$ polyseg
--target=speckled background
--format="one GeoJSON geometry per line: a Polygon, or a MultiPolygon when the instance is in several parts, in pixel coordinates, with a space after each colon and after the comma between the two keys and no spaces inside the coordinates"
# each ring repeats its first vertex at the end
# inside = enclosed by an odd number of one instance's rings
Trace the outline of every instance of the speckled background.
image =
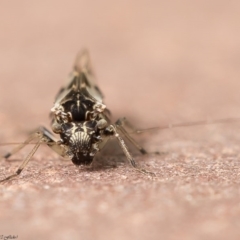
{"type": "MultiPolygon", "coordinates": [[[[71,69],[76,53],[83,47],[87,47],[90,51],[98,82],[105,95],[105,102],[113,115],[113,120],[125,116],[140,129],[172,123],[231,117],[239,117],[240,101],[240,43],[240,1],[199,1],[143,1],[93,1],[61,0],[35,1],[23,0],[14,2],[0,1],[0,143],[25,140],[29,132],[41,124],[49,126],[48,114],[56,94],[71,69]]],[[[157,174],[155,179],[138,173],[130,168],[115,142],[105,149],[93,168],[77,168],[69,162],[63,161],[47,147],[42,146],[20,177],[0,186],[0,236],[15,236],[19,239],[169,239],[176,240],[240,239],[240,198],[239,194],[240,162],[240,123],[201,126],[146,133],[135,137],[151,152],[158,150],[162,154],[142,156],[133,151],[137,163],[157,174]]],[[[23,158],[30,150],[30,145],[8,161],[2,160],[0,164],[0,175],[1,179],[15,170],[23,158]]],[[[0,149],[1,154],[6,153],[12,146],[7,146],[0,149]]]]}

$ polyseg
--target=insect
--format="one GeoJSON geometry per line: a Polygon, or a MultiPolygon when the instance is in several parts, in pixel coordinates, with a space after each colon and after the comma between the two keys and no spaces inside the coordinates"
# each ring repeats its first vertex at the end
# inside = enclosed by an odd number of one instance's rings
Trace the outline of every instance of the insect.
{"type": "MultiPolygon", "coordinates": [[[[135,130],[125,118],[120,118],[116,123],[112,123],[110,117],[110,113],[103,101],[103,94],[96,84],[93,73],[88,52],[84,49],[77,57],[68,84],[61,88],[56,97],[55,102],[51,110],[51,126],[54,133],[59,135],[60,139],[57,141],[52,132],[44,127],[40,127],[28,137],[26,141],[20,144],[3,157],[7,159],[28,144],[32,142],[36,142],[33,148],[20,165],[15,173],[1,180],[0,183],[7,181],[19,175],[29,162],[41,144],[46,144],[54,151],[64,158],[66,157],[72,160],[75,165],[91,165],[96,154],[100,151],[110,138],[116,138],[122,150],[131,166],[136,170],[146,174],[154,174],[144,169],[138,167],[135,162],[123,138],[124,137],[130,141],[143,155],[148,152],[134,140],[126,130],[126,126],[130,127],[134,133],[140,133],[145,130],[135,130]]],[[[237,121],[240,119],[222,119],[209,122],[205,121],[191,122],[153,128],[148,130],[162,129],[174,127],[178,127],[200,125],[233,121],[237,121]]]]}
{"type": "Polygon", "coordinates": [[[70,79],[68,84],[60,89],[56,97],[55,102],[50,114],[52,131],[60,136],[60,140],[56,140],[53,134],[46,127],[40,127],[28,137],[26,141],[15,148],[3,157],[7,159],[32,141],[36,141],[35,145],[14,174],[11,175],[0,181],[3,182],[11,179],[17,176],[21,173],[33,156],[41,144],[44,143],[61,156],[69,158],[76,165],[91,165],[95,156],[103,147],[107,142],[109,138],[114,137],[116,138],[127,159],[132,167],[137,170],[144,173],[151,173],[143,169],[138,168],[123,139],[122,136],[126,137],[142,154],[148,153],[129,135],[124,126],[126,124],[130,125],[126,119],[122,118],[113,124],[110,119],[110,113],[103,101],[103,95],[101,91],[95,83],[89,56],[87,50],[83,50],[77,57],[74,66],[74,68],[70,75],[70,79]]]}

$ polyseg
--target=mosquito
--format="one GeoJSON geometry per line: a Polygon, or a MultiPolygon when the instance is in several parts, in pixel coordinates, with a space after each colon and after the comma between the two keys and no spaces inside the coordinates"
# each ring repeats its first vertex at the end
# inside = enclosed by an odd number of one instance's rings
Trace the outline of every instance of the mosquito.
{"type": "MultiPolygon", "coordinates": [[[[89,54],[87,50],[83,50],[78,55],[74,64],[73,70],[70,75],[70,79],[67,84],[60,89],[56,96],[55,101],[50,113],[51,121],[51,128],[54,133],[59,135],[59,140],[57,140],[52,132],[43,126],[40,127],[29,136],[25,142],[21,143],[2,157],[7,159],[27,145],[34,142],[34,146],[30,152],[25,158],[18,168],[15,173],[6,177],[0,181],[2,183],[12,179],[20,175],[42,143],[45,144],[62,157],[70,159],[75,165],[91,165],[97,153],[103,148],[110,138],[116,138],[131,167],[140,172],[146,174],[154,175],[155,174],[137,166],[123,138],[128,139],[131,144],[142,154],[148,153],[143,147],[139,145],[131,135],[131,133],[141,133],[146,130],[136,130],[126,118],[120,118],[113,124],[110,117],[110,112],[103,102],[103,94],[95,82],[95,78],[92,69],[89,54]],[[130,133],[126,130],[131,129],[130,133]]],[[[239,121],[240,119],[235,118],[233,119],[223,119],[212,121],[201,121],[176,124],[153,128],[147,130],[156,130],[177,127],[191,126],[220,123],[232,121],[239,121]]]]}

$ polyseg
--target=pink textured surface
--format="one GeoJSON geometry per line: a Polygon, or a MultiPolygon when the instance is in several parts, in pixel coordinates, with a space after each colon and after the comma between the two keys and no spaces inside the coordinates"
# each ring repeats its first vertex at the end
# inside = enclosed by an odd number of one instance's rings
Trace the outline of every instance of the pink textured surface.
{"type": "MultiPolygon", "coordinates": [[[[48,115],[55,95],[71,69],[76,53],[83,47],[87,47],[90,51],[99,85],[105,95],[106,103],[113,114],[113,119],[126,116],[138,127],[144,128],[170,123],[229,117],[239,117],[240,62],[239,1],[152,1],[140,0],[115,2],[107,0],[96,2],[90,1],[64,0],[36,1],[23,0],[18,2],[1,2],[0,14],[0,134],[1,142],[11,142],[22,141],[27,137],[27,133],[41,124],[49,126],[48,115]]],[[[101,164],[92,169],[82,168],[78,169],[69,162],[60,161],[59,157],[43,146],[36,154],[26,169],[19,178],[0,186],[0,235],[18,235],[18,239],[202,239],[239,239],[240,213],[239,179],[240,175],[239,166],[240,148],[239,123],[235,123],[163,131],[152,134],[144,134],[141,142],[150,151],[160,150],[163,154],[142,156],[134,153],[137,163],[156,173],[157,177],[153,179],[135,172],[124,161],[124,157],[119,150],[110,145],[105,154],[100,158],[101,164]]],[[[29,150],[29,148],[14,156],[10,162],[0,161],[0,178],[15,170],[29,150]]],[[[3,155],[11,146],[0,149],[3,155]]]]}

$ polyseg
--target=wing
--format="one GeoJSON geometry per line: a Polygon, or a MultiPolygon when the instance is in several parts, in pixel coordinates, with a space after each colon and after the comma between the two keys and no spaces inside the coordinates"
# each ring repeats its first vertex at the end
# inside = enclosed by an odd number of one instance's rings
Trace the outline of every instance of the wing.
{"type": "Polygon", "coordinates": [[[102,93],[95,82],[95,79],[91,65],[91,63],[88,51],[84,48],[77,56],[74,65],[73,70],[70,75],[70,77],[67,84],[61,88],[56,97],[55,102],[56,103],[60,103],[60,104],[69,100],[69,96],[74,95],[70,93],[72,92],[84,92],[85,94],[86,90],[93,100],[94,99],[99,102],[102,103],[103,98],[103,94],[102,93]]]}

